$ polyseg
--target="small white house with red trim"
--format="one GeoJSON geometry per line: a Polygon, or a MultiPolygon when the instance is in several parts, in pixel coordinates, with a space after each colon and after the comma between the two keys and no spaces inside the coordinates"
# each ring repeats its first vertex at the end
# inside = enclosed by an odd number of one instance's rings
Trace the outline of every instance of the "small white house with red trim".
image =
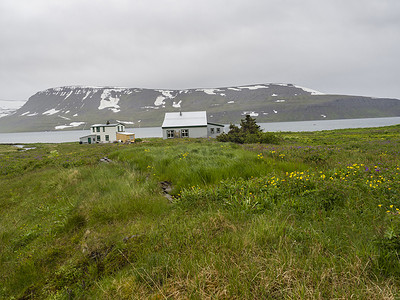
{"type": "Polygon", "coordinates": [[[193,112],[173,112],[165,113],[165,117],[162,126],[163,139],[178,138],[206,138],[210,137],[214,138],[223,132],[224,132],[224,125],[215,123],[207,122],[207,116],[206,111],[197,111],[193,112]]]}

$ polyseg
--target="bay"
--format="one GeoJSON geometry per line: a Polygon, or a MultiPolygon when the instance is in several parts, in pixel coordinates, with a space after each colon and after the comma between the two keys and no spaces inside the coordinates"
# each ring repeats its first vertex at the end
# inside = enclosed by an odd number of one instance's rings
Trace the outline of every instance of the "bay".
{"type": "MultiPolygon", "coordinates": [[[[394,125],[400,124],[400,117],[392,117],[388,118],[375,118],[353,119],[326,120],[306,121],[260,123],[259,122],[260,127],[265,131],[279,132],[292,131],[292,132],[311,131],[333,130],[336,129],[357,128],[378,127],[394,125]]],[[[57,131],[35,132],[7,133],[0,133],[0,144],[45,143],[79,142],[79,137],[90,134],[90,130],[72,130],[70,131],[57,131]]],[[[126,131],[135,133],[136,138],[141,138],[162,137],[162,132],[161,127],[145,127],[143,128],[126,128],[126,131]]],[[[226,125],[225,130],[228,130],[228,125],[226,125]]]]}

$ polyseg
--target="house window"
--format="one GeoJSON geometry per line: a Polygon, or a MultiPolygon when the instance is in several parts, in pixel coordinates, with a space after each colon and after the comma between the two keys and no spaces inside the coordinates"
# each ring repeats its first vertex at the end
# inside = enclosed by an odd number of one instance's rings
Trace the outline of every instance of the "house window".
{"type": "Polygon", "coordinates": [[[92,128],[92,132],[94,133],[95,132],[95,128],[93,126],[92,128]]]}
{"type": "Polygon", "coordinates": [[[96,132],[100,132],[100,127],[96,127],[96,132]]]}
{"type": "Polygon", "coordinates": [[[99,143],[100,141],[100,135],[97,135],[96,138],[99,143]]]}
{"type": "Polygon", "coordinates": [[[216,128],[216,133],[220,133],[220,128],[216,128]]]}
{"type": "Polygon", "coordinates": [[[105,132],[105,127],[103,125],[103,132],[105,132]]]}
{"type": "Polygon", "coordinates": [[[166,134],[167,132],[167,138],[174,138],[174,130],[167,130],[166,134]]]}
{"type": "Polygon", "coordinates": [[[189,137],[189,129],[182,129],[181,132],[181,137],[184,138],[185,137],[189,137]]]}
{"type": "Polygon", "coordinates": [[[105,140],[108,141],[109,141],[109,135],[105,135],[105,140]]]}
{"type": "Polygon", "coordinates": [[[214,128],[210,128],[210,133],[213,134],[214,134],[214,128]]]}

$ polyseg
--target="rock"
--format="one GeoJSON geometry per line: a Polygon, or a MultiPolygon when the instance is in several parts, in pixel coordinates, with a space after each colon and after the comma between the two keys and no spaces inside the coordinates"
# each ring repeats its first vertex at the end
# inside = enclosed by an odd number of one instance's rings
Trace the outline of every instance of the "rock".
{"type": "Polygon", "coordinates": [[[163,191],[164,197],[166,197],[171,203],[173,200],[173,196],[172,196],[169,194],[172,190],[172,183],[167,181],[163,181],[159,183],[163,191]]]}
{"type": "Polygon", "coordinates": [[[164,181],[160,182],[161,187],[164,193],[170,193],[172,190],[172,183],[167,181],[164,181]]]}
{"type": "Polygon", "coordinates": [[[101,162],[111,163],[113,161],[107,157],[104,157],[100,159],[100,163],[101,162]]]}

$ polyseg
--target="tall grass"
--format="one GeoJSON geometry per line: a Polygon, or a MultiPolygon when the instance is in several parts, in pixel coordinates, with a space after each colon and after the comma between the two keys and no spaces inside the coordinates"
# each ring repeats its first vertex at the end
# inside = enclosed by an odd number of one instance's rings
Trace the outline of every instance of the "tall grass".
{"type": "Polygon", "coordinates": [[[134,168],[139,171],[150,175],[161,181],[168,181],[174,183],[174,191],[177,195],[182,188],[195,185],[204,185],[214,184],[224,179],[233,178],[247,178],[263,176],[275,170],[290,172],[296,170],[302,170],[306,168],[306,165],[299,163],[277,161],[273,159],[260,159],[257,153],[247,151],[235,144],[210,143],[178,143],[166,145],[158,144],[150,148],[146,145],[142,145],[133,149],[125,149],[112,153],[110,157],[119,161],[128,163],[134,168]]]}
{"type": "Polygon", "coordinates": [[[64,299],[225,298],[234,299],[319,298],[393,299],[399,297],[400,252],[399,151],[400,136],[397,126],[379,129],[348,130],[317,133],[282,133],[283,141],[279,146],[257,144],[240,146],[200,140],[163,141],[155,140],[135,145],[37,145],[36,149],[23,152],[0,145],[0,298],[64,299]],[[171,204],[164,196],[159,181],[171,181],[175,198],[171,204]],[[113,163],[101,163],[98,159],[107,155],[113,163]]]}

